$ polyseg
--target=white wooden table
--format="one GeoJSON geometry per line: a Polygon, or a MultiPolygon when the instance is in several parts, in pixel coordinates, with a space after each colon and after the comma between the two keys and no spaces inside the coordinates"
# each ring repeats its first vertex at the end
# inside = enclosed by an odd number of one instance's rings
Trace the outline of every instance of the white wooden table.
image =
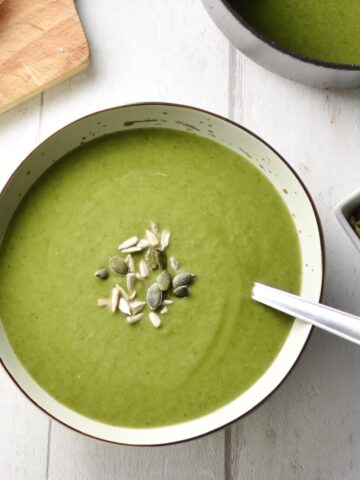
{"type": "MultiPolygon", "coordinates": [[[[255,65],[234,49],[210,21],[199,0],[79,0],[78,7],[92,49],[92,65],[88,70],[57,87],[0,116],[0,187],[28,152],[51,133],[68,122],[91,111],[115,105],[146,100],[170,101],[198,106],[232,118],[260,135],[282,153],[305,181],[318,207],[325,232],[327,251],[327,275],[325,300],[334,306],[360,314],[360,258],[334,217],[333,207],[344,196],[360,186],[360,91],[341,92],[316,90],[279,78],[255,65]]],[[[227,429],[199,440],[176,446],[149,449],[112,446],[83,437],[50,420],[25,399],[4,372],[0,370],[0,479],[5,480],[48,480],[137,479],[296,480],[359,480],[360,473],[360,349],[328,334],[316,331],[299,363],[285,384],[264,404],[249,416],[227,429]]]]}

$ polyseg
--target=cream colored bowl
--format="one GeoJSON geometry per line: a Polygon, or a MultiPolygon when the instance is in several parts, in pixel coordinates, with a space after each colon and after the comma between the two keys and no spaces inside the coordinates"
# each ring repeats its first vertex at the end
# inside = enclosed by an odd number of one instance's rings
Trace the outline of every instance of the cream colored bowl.
{"type": "MultiPolygon", "coordinates": [[[[0,242],[2,240],[9,222],[22,197],[41,174],[68,152],[82,144],[109,133],[140,128],[166,128],[189,132],[215,141],[243,155],[271,181],[283,199],[294,218],[299,236],[302,255],[302,280],[301,295],[316,302],[320,299],[323,282],[323,246],[320,223],[313,203],[303,184],[291,168],[274,150],[255,135],[244,128],[222,117],[190,107],[168,104],[149,103],[124,106],[103,111],[81,118],[60,130],[45,141],[31,153],[14,173],[0,195],[0,242]]],[[[112,442],[135,445],[157,445],[177,442],[200,436],[220,428],[246,414],[263,401],[275,390],[288,374],[300,356],[311,332],[311,326],[296,320],[280,352],[268,369],[255,384],[234,400],[216,411],[191,421],[158,428],[126,428],[111,426],[85,417],[61,404],[40,387],[25,370],[13,351],[0,321],[0,358],[6,370],[18,386],[38,407],[63,424],[84,434],[112,442]]]]}

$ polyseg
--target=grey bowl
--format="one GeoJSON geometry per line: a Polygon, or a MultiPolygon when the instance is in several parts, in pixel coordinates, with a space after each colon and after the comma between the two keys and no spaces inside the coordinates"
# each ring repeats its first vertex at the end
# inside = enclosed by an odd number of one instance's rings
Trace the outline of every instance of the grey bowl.
{"type": "Polygon", "coordinates": [[[289,79],[316,87],[327,88],[355,88],[360,87],[360,64],[338,64],[314,60],[294,53],[281,47],[258,32],[245,21],[233,8],[227,0],[202,0],[205,8],[212,19],[218,27],[234,46],[255,62],[272,72],[289,79]]]}

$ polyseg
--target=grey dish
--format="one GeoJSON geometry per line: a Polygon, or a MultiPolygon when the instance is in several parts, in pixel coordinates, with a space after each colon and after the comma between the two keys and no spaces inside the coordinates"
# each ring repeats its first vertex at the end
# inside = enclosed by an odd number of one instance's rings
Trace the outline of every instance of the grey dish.
{"type": "Polygon", "coordinates": [[[218,27],[234,46],[252,60],[273,73],[298,82],[321,88],[356,88],[360,86],[360,64],[338,64],[314,60],[294,53],[278,46],[272,41],[258,32],[245,21],[233,8],[227,0],[202,0],[205,8],[212,19],[218,27]]]}

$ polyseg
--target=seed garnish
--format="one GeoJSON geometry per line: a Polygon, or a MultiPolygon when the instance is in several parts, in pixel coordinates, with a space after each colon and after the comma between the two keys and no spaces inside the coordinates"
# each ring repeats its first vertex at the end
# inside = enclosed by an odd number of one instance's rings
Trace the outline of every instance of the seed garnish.
{"type": "Polygon", "coordinates": [[[187,286],[185,284],[174,289],[173,292],[174,295],[179,298],[184,298],[188,296],[189,295],[189,291],[187,286]]]}
{"type": "Polygon", "coordinates": [[[106,307],[110,306],[110,300],[107,298],[99,298],[97,301],[98,308],[99,307],[106,307]]]}
{"type": "Polygon", "coordinates": [[[164,292],[168,291],[171,285],[171,278],[169,274],[166,270],[163,270],[157,278],[157,283],[159,286],[160,290],[164,292]]]}
{"type": "Polygon", "coordinates": [[[175,274],[179,272],[181,267],[180,263],[174,258],[176,257],[171,256],[170,259],[170,264],[172,269],[175,274]]]}
{"type": "Polygon", "coordinates": [[[138,247],[142,249],[142,250],[150,246],[150,242],[146,239],[142,239],[138,242],[137,247],[138,247]]]}
{"type": "Polygon", "coordinates": [[[131,312],[129,304],[123,297],[121,297],[119,303],[119,310],[123,313],[127,315],[131,316],[131,312]]]}
{"type": "Polygon", "coordinates": [[[150,321],[155,328],[159,328],[161,325],[161,320],[159,316],[154,312],[150,312],[149,315],[149,317],[150,321]]]}
{"type": "Polygon", "coordinates": [[[110,268],[115,274],[120,275],[126,275],[128,272],[129,268],[125,261],[122,258],[114,256],[109,259],[109,264],[110,268]]]}
{"type": "MultiPolygon", "coordinates": [[[[113,313],[119,312],[129,324],[134,324],[140,321],[147,311],[151,323],[156,329],[161,326],[160,315],[168,314],[168,306],[174,304],[173,297],[184,298],[190,296],[189,288],[196,278],[195,274],[182,271],[180,264],[173,255],[169,260],[171,271],[167,271],[168,258],[165,252],[170,243],[171,234],[169,230],[160,230],[156,223],[151,222],[150,228],[145,230],[145,238],[140,238],[135,235],[126,239],[118,247],[122,254],[127,254],[125,258],[114,256],[109,259],[109,268],[101,267],[95,274],[97,278],[104,280],[113,274],[124,277],[124,280],[119,279],[110,292],[110,298],[99,298],[96,303],[100,307],[109,307],[113,313]],[[134,299],[142,292],[145,287],[146,301],[134,299]],[[139,264],[135,263],[133,255],[139,253],[139,264]],[[155,277],[154,271],[160,269],[159,274],[155,277]]],[[[360,228],[359,219],[349,219],[354,229],[360,228]]]]}
{"type": "Polygon", "coordinates": [[[165,230],[163,230],[161,236],[161,250],[163,250],[164,251],[168,246],[170,242],[170,237],[171,235],[169,231],[165,230]]]}
{"type": "Polygon", "coordinates": [[[139,264],[139,268],[141,277],[146,278],[148,278],[150,273],[149,269],[145,261],[143,260],[141,260],[139,264]]]}
{"type": "Polygon", "coordinates": [[[124,288],[117,284],[115,284],[115,288],[117,288],[119,290],[120,296],[126,299],[127,300],[129,300],[129,298],[128,294],[124,288]]]}
{"type": "Polygon", "coordinates": [[[191,285],[194,281],[196,277],[194,274],[186,272],[181,272],[174,277],[172,283],[174,289],[175,289],[180,286],[186,286],[191,285]]]}
{"type": "Polygon", "coordinates": [[[132,314],[136,314],[142,311],[146,305],[146,302],[139,301],[135,301],[130,303],[130,309],[132,313],[132,314]]]}
{"type": "Polygon", "coordinates": [[[133,324],[136,323],[142,319],[144,315],[144,313],[140,313],[136,315],[127,316],[127,321],[129,324],[133,324]]]}
{"type": "Polygon", "coordinates": [[[144,249],[136,245],[135,246],[127,248],[122,250],[122,253],[137,253],[142,251],[144,249]]]}
{"type": "Polygon", "coordinates": [[[109,272],[108,272],[107,268],[103,267],[104,268],[99,269],[95,274],[96,277],[102,280],[106,280],[109,276],[109,272]]]}
{"type": "Polygon", "coordinates": [[[127,288],[129,292],[132,292],[135,286],[136,282],[136,274],[134,273],[128,273],[126,276],[126,282],[127,288]]]}
{"type": "Polygon", "coordinates": [[[150,286],[147,291],[146,300],[148,305],[151,310],[155,310],[161,305],[162,301],[162,292],[159,287],[158,284],[155,283],[151,285],[150,286]]]}
{"type": "Polygon", "coordinates": [[[112,289],[111,298],[111,309],[114,314],[118,308],[119,302],[120,294],[119,290],[115,287],[112,289]]]}
{"type": "Polygon", "coordinates": [[[152,246],[156,246],[159,244],[159,240],[157,236],[151,231],[147,229],[145,231],[147,239],[152,246]]]}
{"type": "Polygon", "coordinates": [[[127,249],[134,246],[138,243],[139,240],[137,236],[133,236],[129,238],[121,243],[118,247],[119,250],[122,250],[127,249]]]}

